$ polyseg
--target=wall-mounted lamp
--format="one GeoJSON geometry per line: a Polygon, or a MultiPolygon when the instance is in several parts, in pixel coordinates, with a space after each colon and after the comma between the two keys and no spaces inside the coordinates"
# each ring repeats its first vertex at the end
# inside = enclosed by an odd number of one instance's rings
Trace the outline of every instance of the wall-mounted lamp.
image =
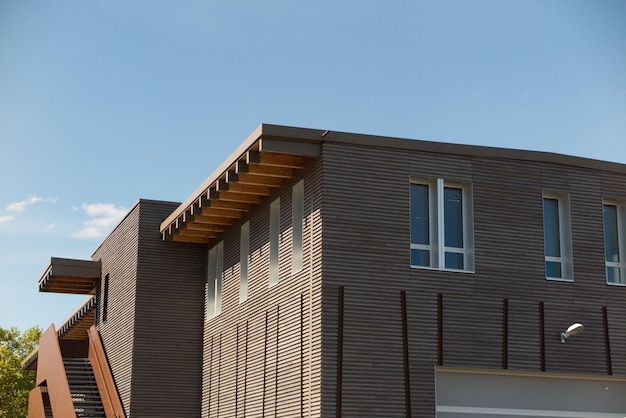
{"type": "Polygon", "coordinates": [[[561,333],[561,342],[564,343],[566,339],[583,331],[584,330],[584,326],[582,324],[578,323],[574,323],[568,327],[566,331],[562,332],[561,333]]]}

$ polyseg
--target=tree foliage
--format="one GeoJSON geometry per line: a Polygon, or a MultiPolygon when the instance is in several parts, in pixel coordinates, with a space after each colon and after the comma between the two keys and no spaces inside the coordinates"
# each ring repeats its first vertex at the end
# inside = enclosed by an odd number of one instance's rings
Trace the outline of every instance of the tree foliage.
{"type": "Polygon", "coordinates": [[[15,327],[7,329],[0,327],[0,418],[27,418],[28,393],[35,385],[35,372],[21,369],[21,361],[37,346],[41,332],[40,327],[33,327],[22,333],[15,327]]]}

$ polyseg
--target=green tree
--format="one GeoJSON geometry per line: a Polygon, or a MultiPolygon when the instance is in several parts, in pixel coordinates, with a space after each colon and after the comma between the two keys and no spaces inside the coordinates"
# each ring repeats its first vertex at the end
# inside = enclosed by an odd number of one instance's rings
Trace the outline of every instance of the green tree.
{"type": "Polygon", "coordinates": [[[29,392],[35,385],[35,375],[33,371],[22,370],[21,361],[37,346],[41,332],[40,327],[32,327],[21,334],[15,326],[8,329],[0,327],[0,418],[27,418],[28,396],[29,392]]]}

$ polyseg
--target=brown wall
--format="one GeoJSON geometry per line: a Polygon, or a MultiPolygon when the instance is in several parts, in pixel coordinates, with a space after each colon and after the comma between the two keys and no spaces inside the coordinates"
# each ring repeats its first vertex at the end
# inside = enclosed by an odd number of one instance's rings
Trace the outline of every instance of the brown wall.
{"type": "Polygon", "coordinates": [[[624,359],[626,288],[605,284],[601,197],[626,197],[626,176],[552,164],[447,155],[340,144],[323,143],[323,274],[322,365],[323,369],[322,416],[330,416],[405,416],[407,404],[414,416],[434,416],[434,366],[440,363],[446,366],[539,371],[607,375],[610,360],[613,374],[626,374],[624,359]],[[475,274],[414,269],[409,267],[409,183],[411,176],[471,182],[473,188],[475,257],[475,274]],[[544,274],[542,207],[542,190],[570,192],[575,283],[547,281],[544,274]],[[575,321],[585,323],[586,330],[563,345],[559,338],[560,332],[575,321]],[[606,307],[611,356],[608,360],[602,307],[606,307]],[[402,291],[406,294],[406,341],[403,337],[402,291]],[[343,322],[339,322],[340,290],[343,286],[343,322]],[[408,349],[408,372],[405,366],[404,349],[408,349]],[[337,356],[342,357],[343,367],[337,368],[337,356]]]}
{"type": "Polygon", "coordinates": [[[301,412],[318,416],[320,412],[320,336],[321,223],[320,204],[321,188],[319,160],[314,162],[297,177],[285,183],[278,194],[266,198],[262,204],[224,234],[224,272],[221,315],[204,322],[204,339],[202,416],[272,416],[289,417],[300,416],[301,412]],[[291,186],[304,177],[304,268],[296,274],[291,274],[291,186]],[[269,205],[279,194],[281,201],[281,226],[279,258],[279,283],[268,289],[269,255],[269,205]],[[250,219],[250,250],[248,300],[240,305],[239,292],[240,224],[250,219]]]}
{"type": "Polygon", "coordinates": [[[94,259],[102,258],[102,276],[109,275],[108,318],[102,323],[102,302],[99,311],[98,323],[103,342],[124,407],[129,417],[200,417],[203,300],[206,255],[205,246],[162,241],[158,230],[160,222],[177,207],[176,203],[141,200],[94,254],[94,259]]]}
{"type": "Polygon", "coordinates": [[[96,260],[102,260],[102,278],[109,273],[108,313],[107,321],[102,322],[103,298],[104,288],[100,287],[98,316],[96,320],[117,387],[127,416],[130,416],[132,369],[135,323],[135,306],[139,219],[139,206],[135,206],[121,223],[116,227],[95,252],[92,258],[96,260]]]}

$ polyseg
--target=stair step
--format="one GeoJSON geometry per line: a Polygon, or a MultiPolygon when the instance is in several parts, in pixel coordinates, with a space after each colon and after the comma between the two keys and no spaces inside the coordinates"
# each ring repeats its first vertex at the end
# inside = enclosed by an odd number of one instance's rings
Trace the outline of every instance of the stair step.
{"type": "Polygon", "coordinates": [[[83,358],[64,358],[64,364],[76,415],[79,418],[105,418],[104,410],[93,373],[89,359],[83,358]]]}

